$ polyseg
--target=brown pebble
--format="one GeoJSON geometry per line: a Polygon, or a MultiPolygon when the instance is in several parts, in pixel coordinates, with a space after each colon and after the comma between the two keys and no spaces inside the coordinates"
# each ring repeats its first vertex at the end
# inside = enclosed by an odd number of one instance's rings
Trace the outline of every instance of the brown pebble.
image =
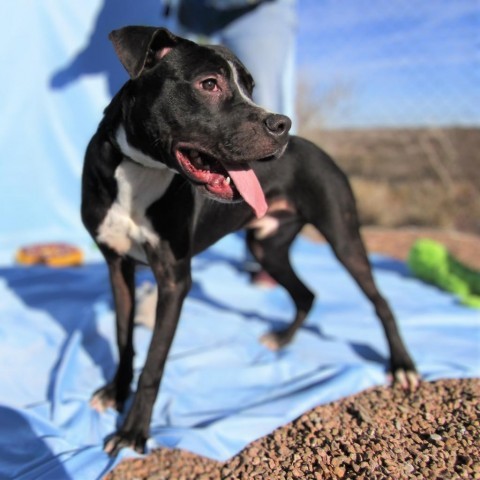
{"type": "Polygon", "coordinates": [[[334,468],[334,473],[337,478],[343,478],[345,474],[345,468],[340,466],[334,468]]]}

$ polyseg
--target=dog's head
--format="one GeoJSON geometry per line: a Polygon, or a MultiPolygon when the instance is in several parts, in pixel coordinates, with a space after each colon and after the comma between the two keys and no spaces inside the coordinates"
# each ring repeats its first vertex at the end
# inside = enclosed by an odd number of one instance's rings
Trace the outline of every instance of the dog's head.
{"type": "Polygon", "coordinates": [[[258,181],[250,166],[251,162],[277,158],[286,148],[291,121],[288,117],[271,113],[256,105],[251,99],[254,83],[248,71],[228,49],[218,46],[203,46],[176,36],[165,29],[149,27],[126,27],[109,34],[116,52],[131,78],[124,88],[128,95],[124,95],[122,105],[124,121],[128,125],[127,136],[128,142],[151,158],[162,162],[183,175],[195,185],[217,200],[234,201],[243,197],[252,207],[258,216],[264,215],[266,203],[258,181]]]}

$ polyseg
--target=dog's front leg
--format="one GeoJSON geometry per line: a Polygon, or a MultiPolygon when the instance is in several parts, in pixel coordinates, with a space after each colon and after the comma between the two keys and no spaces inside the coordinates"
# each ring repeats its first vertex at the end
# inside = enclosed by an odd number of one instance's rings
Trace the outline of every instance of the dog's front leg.
{"type": "Polygon", "coordinates": [[[116,374],[112,381],[96,391],[93,395],[90,403],[93,408],[103,412],[106,408],[111,407],[121,411],[130,391],[130,386],[133,376],[133,358],[134,354],[133,345],[134,301],[134,275],[135,267],[132,261],[107,253],[106,256],[115,306],[116,320],[117,341],[119,356],[119,363],[116,374]]]}
{"type": "Polygon", "coordinates": [[[155,325],[144,368],[140,376],[132,406],[120,430],[108,439],[105,444],[105,451],[114,456],[122,447],[130,447],[142,453],[149,434],[149,428],[153,407],[158,391],[166,360],[174,335],[180,314],[183,301],[191,285],[190,256],[185,255],[179,260],[168,247],[155,250],[148,246],[146,250],[148,259],[157,282],[158,296],[155,325]]]}

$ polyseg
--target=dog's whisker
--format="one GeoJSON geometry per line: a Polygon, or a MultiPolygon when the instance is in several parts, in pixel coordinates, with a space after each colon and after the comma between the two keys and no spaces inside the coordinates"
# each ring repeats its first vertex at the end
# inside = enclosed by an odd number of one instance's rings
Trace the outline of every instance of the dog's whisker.
{"type": "Polygon", "coordinates": [[[162,141],[162,137],[159,137],[155,139],[152,142],[152,146],[155,147],[159,146],[162,141]]]}

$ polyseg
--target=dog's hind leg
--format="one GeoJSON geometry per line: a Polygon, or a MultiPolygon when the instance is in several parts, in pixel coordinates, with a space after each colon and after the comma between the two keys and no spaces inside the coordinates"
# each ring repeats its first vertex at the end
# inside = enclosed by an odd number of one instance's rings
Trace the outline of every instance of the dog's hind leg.
{"type": "Polygon", "coordinates": [[[415,367],[402,339],[394,316],[387,302],[378,290],[373,278],[370,265],[358,230],[357,233],[350,232],[348,236],[332,241],[332,246],[336,256],[339,260],[351,274],[359,286],[372,303],[383,327],[390,351],[390,368],[394,382],[399,384],[406,389],[415,389],[419,382],[415,367]]]}
{"type": "Polygon", "coordinates": [[[414,364],[403,342],[394,316],[387,302],[378,290],[373,277],[370,263],[360,234],[358,218],[352,193],[347,184],[342,190],[339,185],[335,193],[337,202],[330,202],[330,209],[317,218],[317,222],[313,222],[330,244],[337,258],[345,267],[374,306],[376,313],[382,324],[390,351],[390,370],[393,376],[393,381],[406,389],[414,389],[418,386],[419,380],[414,364]]]}
{"type": "Polygon", "coordinates": [[[289,256],[289,247],[303,225],[296,217],[288,215],[286,216],[278,215],[279,228],[263,237],[261,230],[255,229],[247,230],[247,243],[254,256],[260,264],[279,284],[285,288],[292,298],[296,308],[294,320],[288,327],[282,330],[272,331],[262,336],[261,341],[266,347],[272,350],[278,350],[290,342],[308,314],[314,301],[314,295],[300,280],[295,273],[290,263],[289,256]]]}
{"type": "Polygon", "coordinates": [[[91,406],[97,410],[102,411],[109,407],[115,408],[121,411],[130,392],[130,386],[133,376],[133,360],[134,352],[133,345],[134,291],[134,279],[135,267],[133,262],[115,255],[112,259],[107,257],[107,261],[114,300],[116,315],[117,342],[119,354],[119,364],[113,380],[95,392],[91,400],[91,406]]]}

